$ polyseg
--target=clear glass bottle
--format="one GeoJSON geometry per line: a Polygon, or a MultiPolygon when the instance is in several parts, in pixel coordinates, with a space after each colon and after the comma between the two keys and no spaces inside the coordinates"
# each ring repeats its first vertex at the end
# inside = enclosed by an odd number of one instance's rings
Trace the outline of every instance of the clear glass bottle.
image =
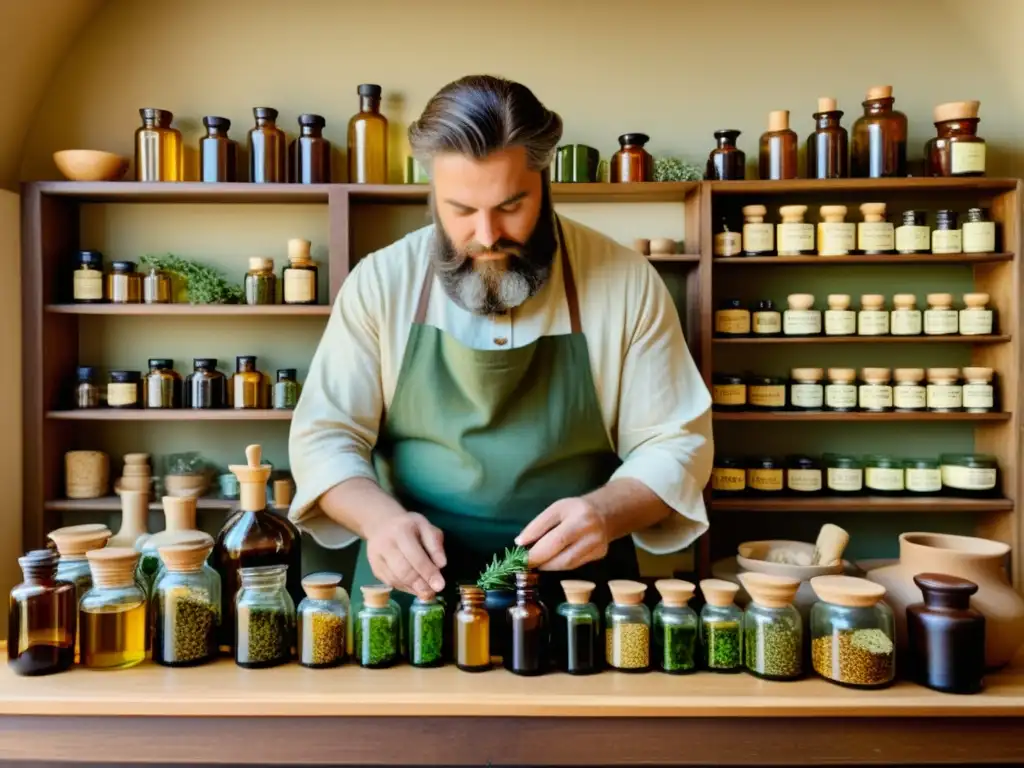
{"type": "Polygon", "coordinates": [[[821,462],[809,456],[797,455],[787,456],[785,482],[786,491],[798,496],[803,496],[821,493],[824,484],[821,462]]]}
{"type": "Polygon", "coordinates": [[[156,267],[150,267],[142,281],[143,302],[147,304],[166,304],[172,302],[172,281],[170,276],[156,267]]]}
{"type": "Polygon", "coordinates": [[[144,108],[139,110],[143,125],[135,131],[135,176],[137,181],[148,182],[176,182],[184,180],[181,135],[179,131],[172,127],[173,114],[165,109],[144,108]]]}
{"type": "Polygon", "coordinates": [[[289,155],[289,182],[307,184],[331,183],[331,143],[323,137],[323,129],[326,124],[325,118],[316,114],[302,114],[298,116],[299,134],[291,143],[289,155]]]}
{"type": "Polygon", "coordinates": [[[710,154],[707,163],[705,178],[709,180],[745,180],[745,153],[735,145],[741,131],[733,129],[723,129],[714,131],[716,146],[710,154]]]}
{"type": "Polygon", "coordinates": [[[653,636],[652,641],[653,665],[664,672],[672,674],[685,674],[696,671],[698,627],[698,616],[688,605],[694,594],[695,587],[692,583],[676,579],[661,579],[654,583],[662,598],[653,613],[653,636]]]}
{"type": "Polygon", "coordinates": [[[111,265],[111,271],[107,276],[107,298],[111,303],[120,304],[136,304],[142,302],[142,288],[143,278],[141,274],[136,271],[134,262],[128,261],[113,261],[111,265]]]}
{"type": "Polygon", "coordinates": [[[923,383],[925,372],[923,368],[896,368],[893,373],[895,384],[893,388],[893,403],[895,411],[904,412],[920,412],[926,410],[927,396],[926,388],[923,383]]]}
{"type": "Polygon", "coordinates": [[[107,406],[113,408],[139,408],[141,404],[141,373],[137,371],[112,370],[109,375],[110,379],[107,386],[107,406]]]}
{"type": "Polygon", "coordinates": [[[919,210],[907,210],[902,213],[902,225],[895,230],[895,243],[897,254],[921,254],[930,253],[931,249],[930,235],[931,231],[927,222],[927,212],[919,210]]]}
{"type": "Polygon", "coordinates": [[[286,663],[291,659],[295,638],[296,613],[295,604],[286,587],[288,566],[284,565],[268,565],[239,568],[240,588],[235,599],[236,630],[234,639],[235,661],[238,666],[254,669],[273,667],[286,663]]]}
{"type": "Polygon", "coordinates": [[[861,373],[861,382],[858,388],[858,404],[860,409],[869,412],[884,412],[893,410],[893,389],[891,383],[891,371],[887,368],[862,368],[861,373]]]}
{"type": "Polygon", "coordinates": [[[929,175],[939,177],[959,177],[984,176],[986,169],[986,142],[977,135],[979,101],[963,101],[940,104],[934,108],[934,120],[937,136],[927,142],[925,151],[929,175]]]}
{"type": "Polygon", "coordinates": [[[729,224],[728,217],[722,216],[719,225],[718,229],[714,236],[713,245],[713,256],[716,258],[726,258],[740,256],[742,253],[742,234],[729,224]]]}
{"type": "Polygon", "coordinates": [[[819,207],[819,216],[820,220],[817,226],[817,247],[819,256],[839,256],[848,255],[856,247],[856,224],[844,221],[848,208],[843,205],[824,205],[819,207]]]}
{"type": "Polygon", "coordinates": [[[341,665],[347,656],[347,638],[350,622],[350,604],[344,589],[340,587],[342,576],[337,573],[322,572],[308,575],[301,580],[306,595],[297,608],[298,661],[303,666],[313,668],[329,668],[341,665]]]}
{"type": "Polygon", "coordinates": [[[925,335],[958,335],[958,313],[953,307],[953,295],[948,293],[931,293],[926,296],[928,307],[924,312],[923,329],[925,335]]]}
{"type": "Polygon", "coordinates": [[[861,298],[861,308],[858,314],[857,328],[858,335],[869,336],[889,335],[890,323],[889,311],[885,307],[885,297],[880,294],[863,294],[861,298]]]}
{"type": "Polygon", "coordinates": [[[812,577],[810,584],[818,598],[811,611],[811,653],[813,669],[825,679],[838,684],[858,688],[877,688],[889,685],[895,678],[895,632],[893,612],[883,600],[885,587],[865,579],[840,575],[812,577]]]}
{"type": "Polygon", "coordinates": [[[926,389],[926,395],[927,409],[932,412],[950,413],[962,410],[963,404],[963,389],[960,383],[960,370],[956,368],[928,368],[927,373],[928,383],[926,389]]]}
{"type": "Polygon", "coordinates": [[[109,528],[102,524],[83,524],[59,528],[49,533],[48,537],[54,544],[60,556],[57,566],[56,579],[73,583],[77,589],[74,604],[76,615],[78,601],[92,586],[91,572],[86,553],[95,549],[102,549],[112,535],[109,528]]]}
{"type": "Polygon", "coordinates": [[[738,577],[751,600],[744,614],[744,663],[747,670],[758,677],[771,680],[790,680],[799,678],[803,672],[803,625],[801,613],[791,604],[800,586],[800,580],[754,572],[744,572],[738,577]]]}
{"type": "Polygon", "coordinates": [[[793,410],[806,411],[820,411],[824,404],[824,370],[820,368],[793,368],[791,372],[789,399],[790,406],[793,410]]]}
{"type": "Polygon", "coordinates": [[[297,375],[296,369],[282,369],[277,371],[277,379],[273,389],[273,398],[272,408],[277,409],[291,410],[296,407],[301,389],[296,379],[297,375]]]}
{"type": "Polygon", "coordinates": [[[381,585],[367,585],[362,587],[363,604],[356,615],[356,657],[361,666],[369,668],[383,668],[393,666],[400,658],[400,627],[401,621],[398,607],[390,598],[391,588],[381,585]]]}
{"type": "Polygon", "coordinates": [[[941,471],[939,460],[935,458],[912,458],[904,461],[904,486],[909,496],[919,496],[934,495],[940,493],[942,488],[941,471]]]}
{"type": "Polygon", "coordinates": [[[266,375],[257,369],[257,356],[246,355],[236,357],[236,372],[232,377],[230,390],[232,407],[236,409],[266,409],[268,405],[268,383],[266,375]]]}
{"type": "Polygon", "coordinates": [[[882,455],[868,455],[863,459],[864,469],[864,488],[869,495],[890,496],[902,496],[905,490],[903,461],[890,456],[882,455]]]}
{"type": "Polygon", "coordinates": [[[445,628],[447,624],[445,604],[439,596],[428,599],[414,598],[409,610],[409,660],[412,665],[418,667],[438,667],[445,663],[447,641],[445,628]]]}
{"type": "Polygon", "coordinates": [[[77,255],[77,261],[78,265],[73,275],[72,295],[74,303],[101,303],[105,301],[104,290],[103,257],[101,251],[91,250],[80,250],[77,255]]]}
{"type": "Polygon", "coordinates": [[[798,174],[797,153],[799,140],[796,133],[789,128],[789,110],[777,110],[769,112],[768,121],[768,130],[761,135],[759,145],[759,178],[763,180],[779,180],[796,178],[798,174]]]}
{"type": "Polygon", "coordinates": [[[822,312],[814,308],[814,296],[810,294],[791,294],[787,297],[788,307],[783,314],[783,332],[785,336],[813,336],[820,335],[822,331],[822,312]]]}
{"type": "Polygon", "coordinates": [[[93,586],[82,598],[79,604],[80,649],[82,666],[95,669],[125,669],[136,665],[145,660],[148,622],[146,597],[134,578],[139,555],[135,549],[124,547],[107,547],[87,553],[92,575],[93,586]]]}
{"type": "Polygon", "coordinates": [[[232,123],[226,117],[215,116],[205,116],[202,121],[207,133],[199,141],[200,166],[200,182],[237,182],[237,142],[227,137],[232,123]]]}
{"type": "Polygon", "coordinates": [[[895,234],[893,224],[886,219],[886,203],[863,203],[860,208],[863,219],[857,226],[857,250],[861,253],[867,255],[880,255],[893,253],[895,249],[895,234]]]}
{"type": "Polygon", "coordinates": [[[223,408],[227,406],[227,380],[223,373],[217,370],[218,359],[214,358],[195,358],[193,362],[194,370],[186,379],[184,385],[184,407],[202,409],[223,408]]]}
{"type": "Polygon", "coordinates": [[[844,178],[849,176],[848,163],[848,134],[841,124],[841,119],[844,113],[837,109],[836,99],[828,97],[819,97],[817,110],[813,115],[816,125],[815,131],[808,137],[806,149],[807,153],[807,178],[826,179],[844,178]]]}
{"type": "Polygon", "coordinates": [[[256,125],[248,131],[249,181],[253,183],[283,183],[287,181],[287,150],[285,133],[276,126],[278,110],[267,107],[255,107],[253,111],[256,125]]]}
{"type": "Polygon", "coordinates": [[[748,257],[769,256],[773,255],[775,251],[775,227],[770,223],[765,222],[767,208],[762,205],[749,205],[742,208],[744,222],[742,230],[742,239],[743,255],[748,257]]]}
{"type": "Polygon", "coordinates": [[[554,665],[561,671],[574,675],[586,675],[600,671],[601,666],[600,651],[600,611],[589,599],[596,586],[593,582],[576,580],[563,580],[561,584],[566,600],[557,607],[553,630],[554,665]]]}
{"type": "Polygon", "coordinates": [[[824,389],[824,404],[826,410],[838,412],[849,412],[857,410],[858,394],[856,382],[856,370],[851,368],[828,368],[827,373],[827,383],[824,389]]]}
{"type": "Polygon", "coordinates": [[[803,221],[807,210],[807,205],[788,205],[780,207],[779,212],[781,220],[777,227],[777,247],[779,256],[793,256],[810,255],[815,253],[815,225],[803,221]]]}
{"type": "Polygon", "coordinates": [[[143,381],[143,391],[144,407],[152,409],[174,409],[182,407],[182,378],[173,368],[174,363],[173,359],[148,359],[149,371],[143,381]]]}
{"type": "Polygon", "coordinates": [[[250,257],[249,262],[249,269],[244,278],[245,304],[250,305],[272,305],[276,303],[277,286],[272,259],[261,257],[250,257]]]}
{"type": "Polygon", "coordinates": [[[743,665],[743,611],[733,603],[739,585],[719,579],[705,579],[700,582],[700,587],[705,600],[699,619],[699,630],[701,666],[709,671],[729,673],[742,671],[743,665]]]}
{"type": "Polygon", "coordinates": [[[350,119],[348,127],[348,183],[371,184],[387,184],[387,143],[388,121],[380,112],[382,90],[379,85],[369,84],[360,84],[357,90],[360,100],[360,111],[350,119]]]}
{"type": "Polygon", "coordinates": [[[995,394],[993,384],[994,369],[987,367],[965,367],[962,371],[964,382],[962,388],[962,404],[965,411],[969,413],[983,413],[992,412],[995,407],[995,394]]]}
{"type": "Polygon", "coordinates": [[[629,580],[612,580],[607,583],[613,599],[604,611],[606,664],[613,669],[630,672],[646,672],[650,665],[650,637],[651,615],[643,600],[646,584],[629,580]]]}
{"type": "Polygon", "coordinates": [[[751,331],[752,335],[759,338],[776,337],[782,335],[782,314],[771,299],[760,299],[751,309],[751,331]]]}
{"type": "Polygon", "coordinates": [[[100,389],[95,380],[96,369],[89,366],[79,366],[77,370],[77,380],[75,392],[75,407],[79,409],[96,408],[101,405],[100,389]]]}
{"type": "Polygon", "coordinates": [[[854,123],[851,147],[851,177],[858,178],[901,177],[907,176],[907,146],[908,122],[905,114],[893,109],[894,100],[891,86],[876,86],[869,89],[865,100],[862,104],[865,113],[854,123]]]}
{"type": "Polygon", "coordinates": [[[893,298],[893,308],[890,314],[890,328],[893,336],[904,336],[921,335],[923,330],[922,315],[916,304],[916,296],[912,294],[895,294],[893,298]]]}
{"type": "Polygon", "coordinates": [[[823,457],[826,473],[826,489],[830,494],[846,496],[862,493],[864,483],[863,472],[863,467],[859,459],[853,456],[827,453],[823,457]]]}
{"type": "Polygon", "coordinates": [[[967,219],[962,225],[962,253],[994,253],[996,249],[996,224],[988,218],[986,209],[975,207],[967,210],[967,219]]]}
{"type": "Polygon", "coordinates": [[[968,293],[963,296],[965,308],[959,311],[959,331],[961,335],[990,335],[995,332],[994,311],[987,306],[990,300],[989,293],[968,293]]]}
{"type": "Polygon", "coordinates": [[[76,588],[72,582],[61,580],[57,577],[58,557],[51,549],[31,551],[18,559],[23,575],[23,581],[11,590],[9,599],[7,661],[9,669],[19,676],[39,676],[62,672],[70,668],[75,661],[76,635],[76,588]]]}
{"type": "Polygon", "coordinates": [[[454,654],[457,667],[464,671],[475,672],[488,670],[491,666],[490,631],[490,616],[484,605],[485,597],[484,590],[474,584],[459,585],[460,602],[454,618],[454,654]]]}
{"type": "Polygon", "coordinates": [[[852,336],[857,334],[857,313],[850,309],[851,297],[847,294],[829,294],[827,298],[828,309],[824,313],[824,332],[826,336],[852,336]]]}
{"type": "Polygon", "coordinates": [[[550,624],[547,607],[538,597],[538,574],[533,570],[516,572],[516,603],[509,607],[506,615],[508,630],[508,647],[503,656],[503,662],[506,669],[516,674],[529,676],[542,674],[548,670],[550,654],[550,624]]]}
{"type": "Polygon", "coordinates": [[[931,232],[931,251],[936,254],[957,254],[962,253],[962,233],[958,225],[958,215],[955,211],[944,209],[936,212],[935,228],[931,232]]]}
{"type": "Polygon", "coordinates": [[[295,238],[288,241],[288,255],[289,263],[282,269],[282,303],[294,305],[317,305],[318,269],[310,255],[311,243],[307,240],[295,238]]]}
{"type": "Polygon", "coordinates": [[[221,611],[221,586],[218,574],[205,563],[212,549],[212,537],[205,544],[174,544],[157,548],[165,570],[153,586],[150,611],[153,621],[152,659],[159,664],[173,667],[196,666],[213,661],[218,655],[218,639],[221,611]]]}

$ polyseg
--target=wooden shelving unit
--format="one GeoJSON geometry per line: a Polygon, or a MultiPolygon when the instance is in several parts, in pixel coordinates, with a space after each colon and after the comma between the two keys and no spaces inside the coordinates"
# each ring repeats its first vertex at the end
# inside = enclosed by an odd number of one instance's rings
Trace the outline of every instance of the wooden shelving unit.
{"type": "Polygon", "coordinates": [[[914,412],[896,412],[878,413],[856,412],[804,411],[751,411],[749,412],[714,412],[713,419],[720,422],[873,422],[877,423],[908,422],[930,423],[971,422],[1000,423],[1010,421],[1013,415],[1007,412],[977,413],[956,412],[952,413],[914,412]]]}
{"type": "Polygon", "coordinates": [[[55,410],[46,413],[46,419],[69,421],[101,421],[137,423],[142,422],[223,422],[292,421],[292,411],[288,410],[258,409],[227,409],[207,410],[185,409],[168,410],[152,409],[120,409],[98,408],[86,410],[55,410]]]}
{"type": "Polygon", "coordinates": [[[713,511],[726,512],[780,512],[787,513],[810,512],[833,513],[868,512],[881,513],[918,513],[922,515],[964,513],[1008,513],[1014,510],[1013,502],[1007,499],[978,499],[938,497],[912,498],[869,496],[835,497],[822,496],[809,498],[768,498],[712,499],[711,506],[713,511]]]}
{"type": "Polygon", "coordinates": [[[733,345],[774,345],[813,344],[817,345],[848,344],[902,344],[970,344],[974,345],[991,344],[1001,344],[1011,341],[1011,336],[1004,334],[966,336],[958,335],[936,336],[843,336],[786,337],[752,338],[713,338],[714,344],[733,345]]]}

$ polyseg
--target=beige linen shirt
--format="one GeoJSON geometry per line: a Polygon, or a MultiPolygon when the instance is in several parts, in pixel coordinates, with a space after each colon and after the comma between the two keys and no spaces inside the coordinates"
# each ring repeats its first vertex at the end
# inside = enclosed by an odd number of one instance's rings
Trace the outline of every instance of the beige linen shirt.
{"type": "MultiPolygon", "coordinates": [[[[609,441],[623,462],[612,477],[638,479],[677,513],[652,528],[633,534],[635,544],[657,555],[687,547],[709,527],[702,492],[710,474],[713,454],[710,397],[685,343],[677,311],[663,281],[645,257],[580,224],[561,218],[579,299],[581,326],[587,340],[592,373],[609,441]]],[[[428,226],[361,260],[343,284],[312,362],[291,426],[289,446],[291,470],[298,486],[288,517],[326,548],[341,548],[353,542],[357,536],[325,516],[316,504],[322,493],[355,476],[378,480],[371,458],[385,410],[390,407],[429,258],[428,249],[435,227],[428,226]]],[[[474,349],[504,349],[526,345],[545,335],[568,334],[571,328],[559,258],[555,259],[550,279],[534,297],[504,316],[477,316],[451,302],[436,278],[432,287],[426,321],[474,349]]]]}

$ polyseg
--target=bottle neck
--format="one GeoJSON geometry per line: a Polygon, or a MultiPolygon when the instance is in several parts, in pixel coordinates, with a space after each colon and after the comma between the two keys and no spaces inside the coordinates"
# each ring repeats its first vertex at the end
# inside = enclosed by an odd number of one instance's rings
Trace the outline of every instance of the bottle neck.
{"type": "Polygon", "coordinates": [[[360,111],[366,113],[379,113],[380,109],[380,98],[373,96],[360,96],[360,111]]]}
{"type": "Polygon", "coordinates": [[[22,567],[24,582],[37,585],[50,585],[55,581],[56,571],[56,564],[52,565],[22,567]]]}
{"type": "Polygon", "coordinates": [[[968,609],[969,605],[970,596],[961,594],[949,593],[934,591],[924,591],[923,595],[925,604],[928,608],[950,610],[964,610],[968,609]]]}
{"type": "Polygon", "coordinates": [[[276,121],[268,118],[262,117],[258,117],[255,124],[257,128],[265,128],[269,129],[276,128],[276,121]]]}
{"type": "Polygon", "coordinates": [[[309,125],[304,125],[300,127],[300,135],[305,137],[322,138],[322,129],[317,126],[309,125]]]}
{"type": "Polygon", "coordinates": [[[277,591],[285,588],[286,580],[286,572],[276,573],[243,575],[241,578],[241,588],[247,590],[266,593],[277,591]]]}
{"type": "Polygon", "coordinates": [[[816,125],[818,129],[836,128],[840,126],[840,120],[843,114],[841,111],[828,111],[830,112],[816,113],[814,116],[816,120],[816,125]]]}
{"type": "Polygon", "coordinates": [[[961,135],[968,135],[972,136],[976,135],[977,127],[979,119],[975,118],[965,118],[936,123],[937,133],[939,137],[947,137],[961,135]]]}
{"type": "Polygon", "coordinates": [[[526,587],[519,587],[516,591],[516,600],[517,604],[522,605],[529,603],[537,603],[538,599],[538,593],[536,588],[528,586],[526,587]]]}
{"type": "Polygon", "coordinates": [[[211,127],[213,126],[207,128],[207,138],[225,138],[227,133],[223,131],[218,127],[211,127]]]}
{"type": "Polygon", "coordinates": [[[716,136],[717,148],[722,149],[730,149],[735,148],[735,137],[731,136],[716,136]]]}
{"type": "Polygon", "coordinates": [[[870,100],[863,103],[865,115],[875,115],[891,113],[893,112],[894,97],[880,99],[870,100]]]}

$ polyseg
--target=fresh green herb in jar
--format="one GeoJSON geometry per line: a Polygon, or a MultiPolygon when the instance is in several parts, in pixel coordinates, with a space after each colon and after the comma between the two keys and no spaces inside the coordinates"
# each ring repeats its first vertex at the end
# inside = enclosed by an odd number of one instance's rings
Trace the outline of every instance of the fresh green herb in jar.
{"type": "Polygon", "coordinates": [[[737,669],[742,663],[741,650],[740,623],[735,621],[717,621],[713,622],[705,622],[703,626],[705,641],[705,661],[708,669],[728,670],[737,669]]]}
{"type": "Polygon", "coordinates": [[[663,670],[670,672],[688,671],[695,668],[695,656],[696,632],[694,627],[686,625],[675,625],[666,623],[663,627],[662,643],[660,663],[663,670]]]}
{"type": "Polygon", "coordinates": [[[376,615],[362,618],[360,625],[360,664],[367,667],[386,666],[394,661],[397,654],[397,634],[394,617],[387,615],[376,615]]]}
{"type": "Polygon", "coordinates": [[[442,659],[444,619],[444,607],[438,604],[427,606],[413,613],[412,640],[410,658],[411,663],[418,666],[426,666],[436,664],[442,659]]]}

